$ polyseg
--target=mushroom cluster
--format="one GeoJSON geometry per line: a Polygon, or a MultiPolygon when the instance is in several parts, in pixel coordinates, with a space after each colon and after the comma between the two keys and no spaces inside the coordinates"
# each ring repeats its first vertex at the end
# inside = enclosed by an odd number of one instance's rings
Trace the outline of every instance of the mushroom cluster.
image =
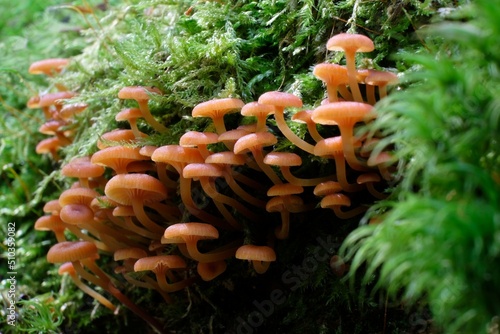
{"type": "MultiPolygon", "coordinates": [[[[387,94],[386,86],[395,83],[397,76],[387,72],[356,69],[355,53],[373,51],[374,45],[368,37],[355,34],[338,34],[327,42],[328,50],[345,52],[346,66],[324,63],[316,65],[312,73],[325,83],[327,98],[313,110],[306,110],[300,97],[281,91],[266,92],[256,100],[247,103],[237,98],[219,98],[197,104],[192,111],[192,117],[211,118],[215,132],[187,131],[176,145],[150,146],[143,144],[148,135],[138,129],[137,120],[142,118],[154,131],[163,132],[169,130],[149,112],[148,102],[153,95],[163,94],[158,88],[140,86],[124,87],[118,94],[119,99],[131,101],[135,105],[116,114],[116,121],[129,123],[130,130],[119,129],[103,134],[93,155],[74,159],[62,167],[63,176],[77,179],[73,186],[45,206],[46,215],[39,218],[35,225],[36,230],[52,230],[59,242],[49,250],[48,261],[61,264],[60,273],[68,273],[82,290],[110,309],[116,309],[112,301],[96,292],[86,282],[107,292],[157,329],[162,328],[152,317],[145,314],[117,288],[116,279],[101,270],[97,264],[100,257],[106,256],[116,261],[115,274],[137,287],[156,290],[168,304],[173,301],[170,294],[192,285],[199,279],[209,281],[224,273],[229,262],[238,259],[250,262],[257,274],[264,274],[279,255],[275,251],[274,245],[295,235],[292,216],[312,210],[331,210],[339,220],[361,215],[373,201],[385,197],[384,190],[392,175],[393,162],[388,152],[372,152],[376,139],[358,134],[359,126],[374,119],[373,104],[387,94]],[[329,166],[328,173],[309,178],[300,173],[304,160],[314,158],[329,166]],[[245,124],[233,129],[226,129],[225,114],[240,112],[245,124]],[[298,149],[286,152],[274,150],[278,141],[288,139],[298,149]],[[291,121],[307,124],[307,136],[299,136],[289,125],[291,121]],[[269,118],[274,118],[276,127],[270,125],[269,118]],[[294,115],[287,121],[287,112],[294,115]]],[[[67,121],[61,114],[72,105],[39,105],[51,121],[67,121]]]]}
{"type": "MultiPolygon", "coordinates": [[[[64,85],[56,82],[52,87],[42,94],[31,97],[27,103],[27,107],[31,109],[42,109],[45,121],[39,128],[39,133],[51,136],[39,142],[36,148],[36,153],[41,154],[50,154],[52,158],[56,161],[60,159],[58,153],[59,149],[72,143],[74,121],[73,116],[85,110],[88,106],[83,103],[65,104],[65,101],[74,97],[76,93],[67,89],[64,85]]],[[[30,66],[28,72],[35,75],[44,75],[51,78],[61,73],[69,63],[70,60],[66,58],[51,58],[33,62],[30,66]]]]}

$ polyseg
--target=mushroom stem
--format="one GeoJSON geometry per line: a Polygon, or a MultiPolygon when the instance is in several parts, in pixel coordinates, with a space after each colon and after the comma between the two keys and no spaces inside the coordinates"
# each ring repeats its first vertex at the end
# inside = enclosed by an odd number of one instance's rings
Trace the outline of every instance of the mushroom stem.
{"type": "Polygon", "coordinates": [[[194,216],[217,227],[224,228],[228,228],[228,224],[221,219],[203,210],[198,208],[192,199],[191,188],[192,178],[184,178],[181,174],[180,181],[180,186],[181,198],[184,205],[189,212],[194,216]]]}
{"type": "Polygon", "coordinates": [[[290,168],[287,166],[281,166],[280,168],[283,176],[289,183],[297,185],[306,187],[307,186],[315,186],[320,183],[328,181],[335,181],[336,179],[335,175],[331,175],[323,177],[314,178],[308,179],[303,178],[299,178],[295,176],[291,173],[290,168]]]}
{"type": "Polygon", "coordinates": [[[140,108],[144,118],[148,123],[150,125],[157,131],[161,133],[168,131],[168,129],[163,125],[156,120],[152,115],[149,109],[148,102],[148,100],[137,100],[139,107],[140,108]]]}
{"type": "Polygon", "coordinates": [[[355,61],[355,52],[353,51],[347,51],[346,49],[345,54],[346,62],[346,66],[348,71],[349,85],[354,101],[359,102],[363,102],[363,100],[359,87],[357,79],[357,73],[355,61]]]}
{"type": "Polygon", "coordinates": [[[314,146],[310,144],[303,140],[294,133],[287,125],[284,116],[284,108],[282,107],[276,106],[276,110],[274,115],[275,117],[276,123],[279,129],[285,137],[289,140],[295,145],[301,149],[311,154],[314,154],[314,146]]]}
{"type": "MultiPolygon", "coordinates": [[[[218,192],[215,186],[214,182],[215,181],[205,177],[201,177],[200,181],[204,191],[215,201],[220,203],[225,204],[235,209],[250,219],[255,222],[260,221],[261,217],[257,215],[234,198],[224,195],[218,192]]],[[[236,228],[240,229],[239,223],[236,228]]]]}
{"type": "Polygon", "coordinates": [[[238,244],[234,247],[232,244],[224,246],[211,252],[203,253],[200,252],[197,247],[197,240],[195,241],[187,241],[186,244],[187,250],[190,256],[195,260],[203,263],[221,261],[233,257],[236,251],[239,247],[241,243],[238,240],[238,244]]]}
{"type": "Polygon", "coordinates": [[[266,272],[270,266],[271,262],[267,261],[264,261],[252,260],[252,264],[254,269],[258,274],[262,274],[266,272]]]}
{"type": "Polygon", "coordinates": [[[145,211],[144,210],[144,205],[139,201],[133,201],[132,206],[137,218],[143,226],[147,228],[150,231],[156,234],[157,233],[158,233],[160,237],[163,233],[165,228],[157,224],[149,218],[145,211]]]}

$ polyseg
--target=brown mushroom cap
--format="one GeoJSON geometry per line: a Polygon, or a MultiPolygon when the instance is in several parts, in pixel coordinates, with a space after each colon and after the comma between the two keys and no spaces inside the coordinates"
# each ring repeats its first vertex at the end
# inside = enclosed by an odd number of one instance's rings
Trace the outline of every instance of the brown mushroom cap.
{"type": "Polygon", "coordinates": [[[98,257],[98,251],[96,246],[94,243],[86,241],[64,241],[66,242],[61,242],[54,245],[50,248],[47,254],[47,258],[48,262],[53,263],[59,263],[72,262],[87,258],[94,258],[98,257]]]}
{"type": "Polygon", "coordinates": [[[331,103],[320,106],[314,109],[312,116],[313,121],[319,124],[330,125],[335,125],[351,127],[356,123],[362,121],[372,113],[373,106],[365,103],[349,101],[340,101],[342,102],[331,103]]]}
{"type": "Polygon", "coordinates": [[[59,197],[59,204],[63,207],[69,204],[82,204],[90,207],[91,203],[93,199],[100,196],[98,192],[92,189],[78,187],[80,188],[73,188],[63,191],[59,197]]]}
{"type": "Polygon", "coordinates": [[[330,194],[326,196],[321,200],[320,204],[322,208],[330,208],[336,206],[350,206],[351,202],[349,198],[345,195],[340,193],[336,193],[334,194],[330,194]]]}
{"type": "Polygon", "coordinates": [[[277,143],[277,139],[272,133],[266,132],[260,132],[256,133],[251,133],[244,136],[237,140],[234,146],[234,150],[233,150],[235,154],[239,154],[244,152],[247,150],[259,149],[259,150],[263,147],[269,146],[273,145],[277,143]]]}
{"type": "Polygon", "coordinates": [[[224,175],[223,170],[221,167],[215,164],[203,163],[193,163],[187,165],[183,170],[183,177],[188,178],[212,177],[221,177],[224,175]]]}
{"type": "Polygon", "coordinates": [[[179,269],[187,267],[186,261],[179,256],[175,255],[159,255],[157,256],[152,256],[139,258],[134,265],[134,271],[138,272],[141,271],[150,271],[157,272],[158,270],[179,269]]]}
{"type": "Polygon", "coordinates": [[[212,154],[205,159],[205,163],[219,164],[236,165],[243,165],[245,164],[245,160],[244,156],[237,154],[234,153],[230,151],[223,151],[225,152],[220,152],[212,154]]]}
{"type": "Polygon", "coordinates": [[[183,242],[187,239],[195,239],[199,240],[204,239],[216,239],[219,237],[219,233],[216,228],[209,224],[203,223],[190,222],[188,223],[180,223],[169,226],[165,231],[163,237],[167,240],[175,240],[178,242],[183,242]]]}
{"type": "Polygon", "coordinates": [[[133,131],[129,129],[116,129],[105,133],[101,135],[97,143],[97,147],[101,150],[107,147],[119,145],[125,143],[129,144],[133,144],[137,142],[137,139],[133,131]]]}
{"type": "Polygon", "coordinates": [[[302,164],[302,160],[300,156],[297,154],[290,152],[271,152],[267,154],[266,155],[264,159],[264,163],[271,165],[280,166],[288,166],[290,167],[295,166],[299,166],[302,164]]]}
{"type": "Polygon", "coordinates": [[[131,99],[139,101],[148,100],[150,99],[151,94],[156,94],[160,95],[163,93],[159,89],[155,87],[135,86],[127,86],[129,87],[124,87],[119,91],[118,96],[121,99],[131,99]]]}
{"type": "Polygon", "coordinates": [[[67,177],[86,178],[93,178],[98,177],[103,175],[105,171],[104,167],[92,163],[90,157],[86,156],[84,157],[80,157],[72,159],[69,163],[62,167],[61,174],[67,177]]]}
{"type": "Polygon", "coordinates": [[[63,92],[58,92],[43,94],[45,95],[40,96],[39,105],[41,107],[47,107],[53,105],[62,105],[62,100],[69,99],[75,96],[77,94],[76,93],[68,91],[61,91],[63,92]]]}
{"type": "Polygon", "coordinates": [[[250,245],[242,245],[237,249],[235,256],[237,259],[246,260],[264,261],[267,262],[276,261],[276,254],[274,250],[270,247],[266,246],[250,245]]]}
{"type": "Polygon", "coordinates": [[[357,34],[341,33],[332,37],[327,41],[326,48],[331,51],[361,52],[369,52],[373,51],[375,47],[373,41],[368,37],[363,35],[357,34]]]}
{"type": "Polygon", "coordinates": [[[179,142],[179,146],[190,147],[194,147],[202,145],[214,144],[218,142],[218,135],[215,133],[207,132],[189,131],[180,137],[179,142]]]}
{"type": "Polygon", "coordinates": [[[140,147],[116,146],[111,146],[103,149],[94,153],[91,158],[91,162],[96,165],[104,166],[108,167],[112,169],[118,174],[123,174],[127,173],[127,165],[135,161],[147,160],[149,159],[140,153],[140,147]]]}
{"type": "Polygon", "coordinates": [[[111,178],[107,183],[105,187],[105,192],[106,196],[122,205],[133,205],[133,201],[142,201],[144,205],[148,202],[156,202],[164,200],[167,196],[167,192],[164,185],[157,179],[147,174],[119,174],[111,178]]]}
{"type": "Polygon", "coordinates": [[[223,98],[221,99],[215,99],[198,104],[193,108],[192,113],[192,117],[203,117],[218,118],[223,117],[226,113],[236,112],[244,106],[244,102],[242,100],[235,98],[223,98]]]}
{"type": "Polygon", "coordinates": [[[42,60],[33,62],[30,66],[28,72],[31,74],[43,74],[51,76],[55,73],[58,73],[69,64],[69,59],[65,58],[50,58],[42,60]]]}
{"type": "Polygon", "coordinates": [[[284,108],[291,107],[301,108],[303,105],[302,100],[298,97],[292,94],[278,91],[271,91],[263,94],[258,98],[258,103],[267,105],[271,105],[284,108]]]}

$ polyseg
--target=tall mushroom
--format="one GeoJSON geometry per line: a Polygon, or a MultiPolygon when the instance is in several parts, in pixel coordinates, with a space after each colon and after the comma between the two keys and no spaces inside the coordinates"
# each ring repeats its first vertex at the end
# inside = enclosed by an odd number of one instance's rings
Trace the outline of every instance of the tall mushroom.
{"type": "Polygon", "coordinates": [[[274,114],[277,126],[283,135],[295,145],[305,151],[312,154],[314,149],[314,146],[308,143],[296,135],[287,125],[284,114],[286,108],[301,108],[303,105],[302,100],[298,97],[292,94],[278,91],[272,91],[262,94],[257,101],[262,104],[271,105],[275,107],[275,112],[274,114]]]}
{"type": "Polygon", "coordinates": [[[349,165],[354,169],[362,171],[367,170],[366,165],[360,161],[356,156],[354,148],[356,140],[354,133],[354,127],[356,123],[368,120],[373,116],[372,112],[373,108],[370,104],[348,101],[331,103],[320,106],[313,110],[312,120],[319,124],[330,125],[338,125],[341,134],[344,153],[346,159],[349,165]]]}
{"type": "Polygon", "coordinates": [[[150,111],[148,103],[150,99],[152,94],[162,95],[162,93],[159,89],[154,87],[136,86],[127,86],[129,87],[124,87],[119,91],[118,96],[121,99],[131,99],[136,100],[138,104],[144,118],[147,122],[150,125],[157,131],[161,133],[166,132],[168,129],[154,118],[150,111]]]}
{"type": "Polygon", "coordinates": [[[140,223],[150,231],[159,235],[163,234],[164,228],[152,220],[147,214],[144,209],[148,202],[159,202],[163,200],[167,197],[167,193],[165,187],[158,179],[146,174],[118,174],[111,178],[107,183],[105,189],[106,196],[122,205],[131,205],[140,223]]]}
{"type": "Polygon", "coordinates": [[[341,33],[332,37],[327,41],[326,48],[332,51],[344,51],[345,55],[347,71],[348,69],[349,84],[354,100],[358,102],[364,102],[358,85],[355,58],[356,53],[361,52],[370,52],[374,50],[374,46],[373,42],[369,37],[358,34],[341,33]]]}

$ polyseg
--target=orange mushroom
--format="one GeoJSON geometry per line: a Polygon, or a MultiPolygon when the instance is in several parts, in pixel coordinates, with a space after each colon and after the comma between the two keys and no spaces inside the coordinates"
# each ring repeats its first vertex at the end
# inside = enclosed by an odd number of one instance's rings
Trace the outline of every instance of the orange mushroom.
{"type": "Polygon", "coordinates": [[[129,87],[124,87],[119,91],[118,96],[121,99],[131,99],[136,100],[138,104],[143,116],[147,123],[153,127],[157,131],[161,133],[167,131],[168,129],[154,118],[150,111],[148,104],[152,94],[162,95],[162,93],[159,89],[154,87],[136,86],[127,86],[129,87]]]}
{"type": "Polygon", "coordinates": [[[145,205],[149,202],[158,202],[163,200],[167,197],[167,193],[165,187],[158,179],[146,174],[118,174],[111,178],[107,183],[105,189],[106,196],[122,205],[131,205],[137,218],[143,226],[150,231],[159,235],[163,234],[164,228],[152,220],[147,214],[144,209],[145,205]]]}
{"type": "Polygon", "coordinates": [[[223,98],[219,99],[215,99],[198,104],[193,108],[192,113],[192,117],[207,117],[211,118],[215,127],[217,134],[221,135],[222,133],[226,132],[226,129],[224,121],[224,116],[229,113],[237,112],[244,106],[244,102],[242,100],[235,98],[223,98]]]}
{"type": "Polygon", "coordinates": [[[270,266],[271,262],[276,261],[276,254],[274,250],[270,247],[266,246],[248,245],[241,245],[236,252],[235,257],[238,259],[251,261],[255,271],[259,274],[262,274],[266,272],[270,266]]]}
{"type": "Polygon", "coordinates": [[[313,110],[312,118],[317,124],[332,125],[338,125],[342,139],[342,143],[345,157],[349,165],[354,169],[362,171],[367,170],[366,166],[356,157],[354,148],[356,140],[354,136],[354,127],[356,123],[369,119],[372,115],[373,108],[370,104],[355,102],[345,101],[343,102],[331,103],[320,106],[313,110]]]}
{"type": "Polygon", "coordinates": [[[199,262],[214,262],[230,258],[234,255],[237,248],[230,245],[228,247],[224,247],[205,253],[200,252],[197,245],[199,240],[216,239],[219,237],[219,233],[217,229],[210,224],[194,222],[187,223],[180,223],[169,226],[165,231],[162,239],[162,243],[168,243],[185,244],[187,251],[191,258],[199,262]]]}
{"type": "Polygon", "coordinates": [[[374,50],[374,45],[372,40],[366,36],[358,34],[353,34],[341,33],[332,37],[327,41],[326,48],[332,51],[344,51],[349,80],[349,86],[355,102],[364,102],[360,92],[357,80],[357,75],[355,59],[355,54],[359,52],[370,52],[374,50]]]}
{"type": "Polygon", "coordinates": [[[272,91],[262,94],[257,101],[262,104],[271,105],[275,107],[275,112],[274,114],[277,126],[283,135],[295,145],[305,151],[313,154],[314,146],[308,143],[296,135],[287,125],[284,114],[286,108],[292,107],[295,108],[301,108],[303,105],[302,100],[298,97],[292,94],[278,91],[272,91]]]}

